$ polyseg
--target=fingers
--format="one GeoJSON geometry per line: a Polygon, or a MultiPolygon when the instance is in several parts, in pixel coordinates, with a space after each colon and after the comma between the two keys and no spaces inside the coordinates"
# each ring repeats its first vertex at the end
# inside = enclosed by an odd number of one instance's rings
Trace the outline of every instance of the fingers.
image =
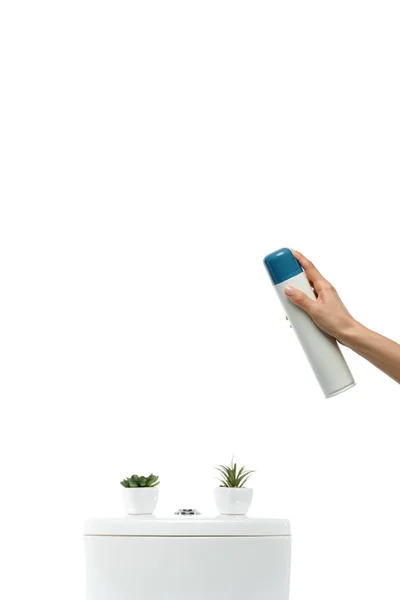
{"type": "Polygon", "coordinates": [[[301,290],[292,286],[287,286],[284,291],[285,293],[293,303],[301,308],[308,314],[311,316],[315,307],[316,301],[310,298],[301,290]]]}
{"type": "MultiPolygon", "coordinates": [[[[286,315],[286,320],[289,321],[288,315],[287,317],[286,315]]],[[[290,328],[292,328],[292,326],[290,323],[290,328]]]]}
{"type": "Polygon", "coordinates": [[[313,286],[317,294],[322,288],[328,284],[327,280],[324,278],[312,262],[299,252],[293,249],[292,252],[295,257],[300,263],[304,270],[308,279],[313,286]]]}

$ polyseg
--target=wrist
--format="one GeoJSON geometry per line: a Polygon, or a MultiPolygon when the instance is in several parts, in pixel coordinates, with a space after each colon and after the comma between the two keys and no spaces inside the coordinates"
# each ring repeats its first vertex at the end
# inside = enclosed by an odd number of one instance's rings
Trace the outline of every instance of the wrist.
{"type": "Polygon", "coordinates": [[[365,328],[363,325],[352,318],[351,320],[342,327],[336,339],[342,344],[350,348],[357,342],[365,328]]]}

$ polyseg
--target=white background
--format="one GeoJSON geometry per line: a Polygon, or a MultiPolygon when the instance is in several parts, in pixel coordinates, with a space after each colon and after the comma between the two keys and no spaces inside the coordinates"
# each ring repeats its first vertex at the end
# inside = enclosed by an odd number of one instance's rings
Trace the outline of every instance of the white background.
{"type": "Polygon", "coordinates": [[[213,513],[214,463],[229,461],[232,454],[255,469],[253,515],[291,518],[293,530],[292,600],[399,599],[400,387],[350,351],[345,352],[358,384],[352,391],[325,401],[280,307],[262,263],[263,255],[288,244],[309,256],[338,289],[351,312],[366,325],[400,341],[398,266],[400,122],[400,15],[397,1],[265,2],[208,1],[94,2],[2,2],[0,13],[1,96],[1,232],[1,542],[6,551],[0,597],[15,599],[67,600],[84,598],[83,520],[91,516],[121,514],[119,479],[136,471],[161,474],[159,513],[168,514],[180,506],[194,505],[204,513],[213,513]]]}

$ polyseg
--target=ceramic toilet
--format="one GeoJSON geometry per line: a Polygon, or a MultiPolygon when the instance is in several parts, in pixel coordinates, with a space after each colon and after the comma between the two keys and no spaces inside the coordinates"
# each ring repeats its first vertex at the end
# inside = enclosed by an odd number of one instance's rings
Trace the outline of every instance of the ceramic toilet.
{"type": "Polygon", "coordinates": [[[130,516],[112,519],[92,519],[85,523],[85,544],[87,587],[87,600],[288,600],[289,592],[291,544],[290,523],[286,520],[223,516],[207,518],[190,510],[164,518],[153,516],[130,516]]]}

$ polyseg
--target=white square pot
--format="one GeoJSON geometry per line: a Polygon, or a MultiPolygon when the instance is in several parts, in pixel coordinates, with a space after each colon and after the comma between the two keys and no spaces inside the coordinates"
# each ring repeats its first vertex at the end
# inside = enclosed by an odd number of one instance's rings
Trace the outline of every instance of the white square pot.
{"type": "Polygon", "coordinates": [[[215,489],[215,499],[218,511],[221,515],[246,515],[251,505],[253,494],[253,490],[249,488],[237,488],[219,487],[215,489]]]}
{"type": "Polygon", "coordinates": [[[123,487],[122,489],[124,506],[128,514],[133,515],[141,515],[152,514],[155,510],[158,500],[158,487],[128,488],[123,487]]]}

